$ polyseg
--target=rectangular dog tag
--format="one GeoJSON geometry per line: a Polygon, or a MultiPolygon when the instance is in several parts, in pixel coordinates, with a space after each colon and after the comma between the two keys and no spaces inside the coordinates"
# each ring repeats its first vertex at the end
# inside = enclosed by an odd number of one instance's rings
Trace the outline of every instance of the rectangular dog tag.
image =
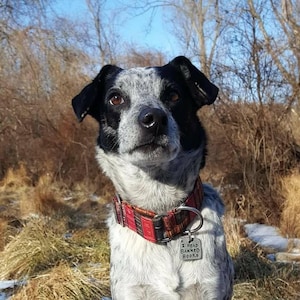
{"type": "Polygon", "coordinates": [[[180,258],[185,261],[196,260],[202,259],[202,251],[201,240],[197,238],[191,238],[188,236],[183,236],[180,241],[180,258]]]}

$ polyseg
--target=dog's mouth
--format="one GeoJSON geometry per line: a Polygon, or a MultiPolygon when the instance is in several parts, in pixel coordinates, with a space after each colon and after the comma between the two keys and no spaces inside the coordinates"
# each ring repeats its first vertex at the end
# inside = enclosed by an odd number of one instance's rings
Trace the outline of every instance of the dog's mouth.
{"type": "Polygon", "coordinates": [[[155,141],[155,139],[153,139],[147,142],[143,143],[142,143],[137,146],[130,151],[132,153],[136,151],[144,152],[145,153],[152,152],[160,148],[161,149],[166,149],[167,147],[167,145],[166,144],[161,142],[155,141]]]}
{"type": "Polygon", "coordinates": [[[166,137],[162,139],[153,138],[147,141],[141,141],[133,147],[128,151],[124,152],[126,155],[126,159],[131,162],[135,164],[142,165],[142,166],[153,165],[157,166],[157,164],[164,163],[169,161],[175,158],[179,150],[178,144],[174,142],[172,144],[166,137]]]}
{"type": "Polygon", "coordinates": [[[144,165],[149,165],[161,163],[169,161],[173,159],[177,154],[180,148],[180,146],[177,140],[173,140],[169,137],[165,135],[162,135],[157,137],[145,137],[140,139],[131,147],[120,153],[123,153],[129,161],[139,164],[140,162],[144,165]]]}

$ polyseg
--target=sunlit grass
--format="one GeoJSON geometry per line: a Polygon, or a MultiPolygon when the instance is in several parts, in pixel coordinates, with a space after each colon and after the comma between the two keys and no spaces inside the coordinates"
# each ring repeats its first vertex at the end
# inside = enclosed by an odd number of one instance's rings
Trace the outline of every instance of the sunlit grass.
{"type": "Polygon", "coordinates": [[[66,262],[62,262],[48,273],[43,275],[40,275],[30,280],[27,285],[20,289],[11,299],[14,300],[36,299],[43,300],[52,300],[65,299],[72,300],[101,299],[101,297],[109,295],[109,286],[96,281],[85,275],[77,268],[71,268],[66,262]]]}
{"type": "MultiPolygon", "coordinates": [[[[22,168],[12,172],[0,182],[0,204],[2,208],[0,215],[0,278],[6,280],[11,279],[25,281],[25,285],[15,289],[12,300],[27,299],[99,299],[103,296],[109,296],[109,248],[106,228],[104,222],[106,201],[100,199],[89,200],[89,190],[82,185],[78,184],[69,189],[48,175],[41,177],[33,186],[22,168]]],[[[252,243],[245,237],[241,223],[229,212],[223,219],[226,236],[228,250],[234,261],[235,269],[234,299],[300,299],[300,270],[298,265],[279,265],[266,259],[264,251],[252,243]]],[[[294,200],[289,213],[296,212],[294,200]]],[[[291,178],[287,182],[297,185],[291,178]]]]}
{"type": "Polygon", "coordinates": [[[283,190],[285,198],[285,201],[283,205],[283,209],[281,217],[281,228],[286,235],[290,237],[296,237],[300,238],[300,172],[295,172],[295,173],[283,178],[282,181],[283,190]]]}

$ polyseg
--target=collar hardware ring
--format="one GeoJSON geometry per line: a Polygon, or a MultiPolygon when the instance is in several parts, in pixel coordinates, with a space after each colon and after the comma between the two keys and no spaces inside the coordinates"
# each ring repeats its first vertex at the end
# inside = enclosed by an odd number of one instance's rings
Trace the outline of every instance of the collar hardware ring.
{"type": "Polygon", "coordinates": [[[200,230],[203,225],[203,218],[200,211],[197,209],[196,208],[187,206],[183,204],[182,204],[175,210],[184,210],[192,212],[197,215],[197,216],[199,220],[199,224],[196,228],[189,230],[184,231],[183,234],[188,234],[190,236],[194,233],[200,230]]]}

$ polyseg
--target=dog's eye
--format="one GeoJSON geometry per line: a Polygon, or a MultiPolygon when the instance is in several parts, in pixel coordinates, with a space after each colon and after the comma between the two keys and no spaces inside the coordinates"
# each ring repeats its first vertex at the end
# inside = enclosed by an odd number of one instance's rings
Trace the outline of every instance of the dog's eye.
{"type": "Polygon", "coordinates": [[[114,95],[110,98],[109,102],[111,105],[116,106],[123,104],[125,102],[123,97],[119,95],[114,95]]]}
{"type": "Polygon", "coordinates": [[[170,101],[175,103],[175,102],[179,101],[180,98],[178,93],[174,91],[172,91],[171,93],[170,91],[169,97],[170,101]]]}

